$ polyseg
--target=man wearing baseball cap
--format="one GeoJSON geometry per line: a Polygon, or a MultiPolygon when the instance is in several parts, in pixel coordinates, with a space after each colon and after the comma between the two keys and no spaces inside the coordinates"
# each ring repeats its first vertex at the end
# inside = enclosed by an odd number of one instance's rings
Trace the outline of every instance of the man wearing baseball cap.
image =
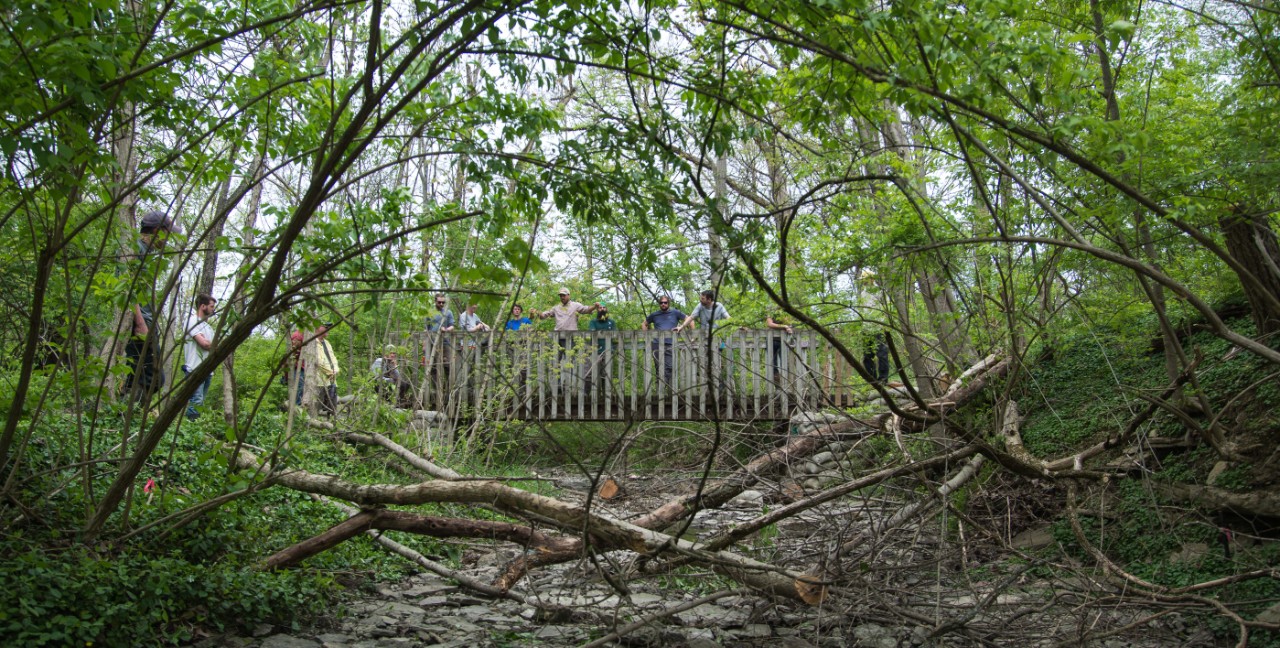
{"type": "MultiPolygon", "coordinates": [[[[541,312],[532,311],[533,316],[543,319],[554,316],[555,322],[554,331],[559,332],[578,332],[578,315],[596,312],[600,307],[599,303],[588,306],[572,300],[570,291],[566,286],[559,289],[560,304],[541,312]]],[[[584,377],[583,368],[575,361],[568,371],[561,378],[566,386],[576,383],[580,376],[584,377]]],[[[573,347],[573,336],[559,335],[557,342],[560,348],[559,359],[564,362],[568,351],[573,347]]],[[[587,390],[584,382],[584,392],[587,390]]]]}
{"type": "Polygon", "coordinates": [[[160,354],[158,333],[155,329],[156,315],[155,299],[159,283],[160,255],[170,235],[174,233],[181,233],[181,227],[169,216],[161,211],[150,211],[142,215],[139,221],[140,238],[137,242],[137,254],[135,259],[139,265],[135,278],[142,280],[134,287],[137,298],[131,307],[132,334],[125,346],[127,364],[130,370],[125,382],[125,387],[131,398],[142,403],[144,407],[148,406],[152,395],[164,384],[164,375],[159,363],[160,354]]]}
{"type": "Polygon", "coordinates": [[[566,286],[559,289],[560,304],[541,312],[533,311],[534,316],[544,319],[550,315],[555,319],[554,330],[558,332],[563,331],[578,331],[578,315],[596,312],[601,307],[598,302],[590,306],[571,300],[570,291],[566,286]]]}

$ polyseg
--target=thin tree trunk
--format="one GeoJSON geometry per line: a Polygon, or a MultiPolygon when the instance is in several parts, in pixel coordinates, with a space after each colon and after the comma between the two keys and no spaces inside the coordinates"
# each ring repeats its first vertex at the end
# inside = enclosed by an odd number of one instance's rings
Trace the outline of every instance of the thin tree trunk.
{"type": "MultiPolygon", "coordinates": [[[[1170,380],[1176,380],[1186,363],[1181,344],[1172,326],[1168,323],[1166,299],[1163,285],[1149,281],[1141,275],[1136,276],[1147,294],[1159,321],[1164,342],[1164,355],[1166,374],[1170,380]]],[[[1094,32],[1094,49],[1098,58],[1103,97],[1106,103],[1105,115],[1106,121],[1119,121],[1121,116],[1116,89],[1115,78],[1106,44],[1104,20],[1098,0],[1090,0],[1090,10],[1094,32]]],[[[1139,248],[1152,268],[1163,271],[1150,229],[1141,210],[1136,208],[1133,215],[1134,231],[1139,248]]],[[[1123,149],[1117,149],[1116,161],[1122,165],[1128,159],[1123,149]]],[[[1120,176],[1127,182],[1131,178],[1127,172],[1120,176]]]]}
{"type": "MultiPolygon", "coordinates": [[[[136,233],[136,193],[125,191],[136,175],[137,161],[134,148],[136,107],[131,103],[124,103],[120,109],[120,117],[116,124],[117,133],[112,142],[113,153],[120,171],[113,183],[112,194],[118,205],[112,225],[120,232],[120,248],[125,256],[133,254],[131,234],[136,233]]],[[[110,401],[114,401],[118,390],[117,377],[111,369],[119,360],[124,348],[123,341],[133,334],[132,308],[126,307],[117,313],[112,327],[99,353],[103,366],[103,392],[110,401]]]]}

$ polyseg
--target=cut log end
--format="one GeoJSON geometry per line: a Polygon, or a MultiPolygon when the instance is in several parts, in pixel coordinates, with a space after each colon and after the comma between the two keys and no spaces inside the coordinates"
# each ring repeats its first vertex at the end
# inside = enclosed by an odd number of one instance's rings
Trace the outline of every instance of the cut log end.
{"type": "Polygon", "coordinates": [[[795,580],[794,583],[795,590],[801,600],[810,605],[817,605],[821,603],[825,600],[827,593],[827,587],[822,583],[814,579],[806,578],[802,577],[795,580]]]}
{"type": "Polygon", "coordinates": [[[607,501],[625,497],[625,491],[621,484],[616,480],[612,478],[606,478],[601,482],[597,492],[598,497],[607,501]]]}

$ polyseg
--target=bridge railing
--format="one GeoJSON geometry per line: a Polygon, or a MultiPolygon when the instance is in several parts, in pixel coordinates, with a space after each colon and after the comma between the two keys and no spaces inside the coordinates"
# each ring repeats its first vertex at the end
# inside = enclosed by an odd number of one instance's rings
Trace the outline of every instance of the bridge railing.
{"type": "Polygon", "coordinates": [[[852,404],[852,389],[861,380],[826,343],[813,332],[731,330],[708,337],[705,329],[675,333],[668,331],[589,331],[567,332],[525,331],[419,333],[412,336],[420,359],[414,382],[419,406],[462,417],[511,418],[534,420],[722,420],[785,419],[795,410],[852,404]]]}

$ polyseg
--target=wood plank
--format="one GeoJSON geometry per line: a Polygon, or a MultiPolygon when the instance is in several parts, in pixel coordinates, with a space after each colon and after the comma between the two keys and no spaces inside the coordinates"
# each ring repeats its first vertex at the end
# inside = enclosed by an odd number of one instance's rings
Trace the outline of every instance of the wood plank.
{"type": "Polygon", "coordinates": [[[655,356],[654,371],[658,381],[659,388],[658,392],[657,409],[654,415],[655,419],[662,419],[667,417],[666,405],[669,399],[677,398],[679,394],[679,386],[680,382],[678,356],[678,350],[673,345],[673,368],[670,383],[664,385],[666,373],[665,368],[664,343],[660,340],[657,354],[655,356]]]}
{"type": "Polygon", "coordinates": [[[605,360],[606,364],[606,373],[604,401],[604,410],[606,418],[612,418],[613,391],[614,393],[612,378],[614,373],[613,369],[615,364],[614,359],[618,350],[618,344],[619,338],[615,336],[611,336],[605,345],[608,352],[605,360]]]}
{"type": "Polygon", "coordinates": [[[753,418],[759,416],[760,410],[760,395],[761,383],[759,355],[760,345],[762,338],[758,331],[752,331],[752,346],[750,350],[750,360],[752,379],[752,384],[751,393],[749,397],[752,407],[752,414],[753,418]]]}
{"type": "Polygon", "coordinates": [[[789,415],[791,408],[790,404],[792,388],[792,372],[793,350],[791,346],[784,344],[782,350],[780,361],[780,365],[782,374],[782,381],[781,383],[783,387],[780,400],[780,411],[775,415],[779,417],[789,415]]]}
{"type": "Polygon", "coordinates": [[[737,368],[736,355],[736,345],[740,344],[735,333],[729,338],[721,355],[722,369],[722,374],[727,383],[724,390],[724,402],[725,419],[734,420],[734,401],[736,397],[736,388],[737,384],[736,375],[737,368]]]}
{"type": "Polygon", "coordinates": [[[547,420],[548,398],[548,382],[546,350],[544,337],[537,333],[538,337],[534,342],[535,355],[533,357],[537,372],[536,379],[538,394],[538,420],[547,420]]]}

